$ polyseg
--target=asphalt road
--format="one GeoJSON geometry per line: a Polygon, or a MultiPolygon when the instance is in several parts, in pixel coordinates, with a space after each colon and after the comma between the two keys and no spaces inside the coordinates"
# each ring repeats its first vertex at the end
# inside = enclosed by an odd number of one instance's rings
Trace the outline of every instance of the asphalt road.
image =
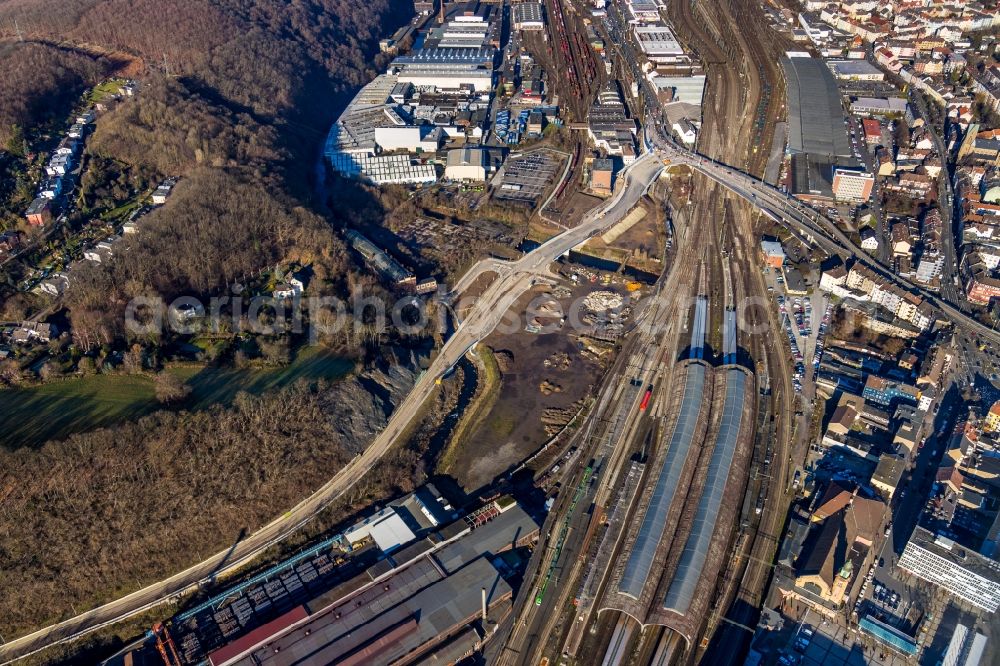
{"type": "MultiPolygon", "coordinates": [[[[175,596],[194,591],[199,584],[242,565],[299,528],[346,492],[376,464],[419,413],[422,405],[435,390],[436,382],[474,345],[491,333],[517,298],[548,273],[548,267],[556,258],[618,222],[635,204],[663,169],[660,154],[676,163],[686,163],[754,204],[799,227],[827,250],[853,256],[881,274],[912,290],[916,288],[864,253],[833,224],[810,209],[750,175],[679,148],[661,136],[655,138],[656,152],[644,155],[622,172],[618,192],[603,207],[587,215],[579,225],[557,235],[515,262],[492,262],[501,269],[499,277],[485,290],[427,370],[393,414],[387,426],[365,450],[322,487],[292,509],[237,544],[169,578],[70,619],[0,645],[0,659],[4,663],[99,629],[165,602],[175,596]]],[[[916,289],[955,323],[1000,346],[1000,334],[972,319],[946,300],[916,289]]]]}
{"type": "Polygon", "coordinates": [[[791,224],[810,237],[827,252],[855,258],[863,264],[885,278],[912,292],[916,292],[954,324],[996,345],[1000,345],[1000,333],[984,325],[961,310],[961,306],[939,295],[934,294],[897,275],[887,266],[869,256],[828,219],[823,217],[808,207],[749,174],[658,140],[657,147],[675,163],[683,163],[703,173],[745,199],[755,206],[766,210],[786,224],[791,224]]]}
{"type": "Polygon", "coordinates": [[[492,283],[474,304],[469,313],[407,396],[393,413],[386,427],[365,450],[313,494],[266,526],[225,550],[171,577],[72,618],[0,645],[0,662],[7,663],[115,623],[166,602],[175,596],[196,591],[199,585],[248,562],[295,531],[340,497],[370,470],[407,430],[411,422],[419,416],[422,405],[436,391],[436,382],[473,346],[492,332],[515,301],[545,275],[554,260],[590,237],[614,225],[634,206],[664,168],[656,156],[645,155],[622,172],[619,190],[604,206],[587,215],[579,225],[554,237],[517,261],[504,263],[499,278],[492,283]]]}

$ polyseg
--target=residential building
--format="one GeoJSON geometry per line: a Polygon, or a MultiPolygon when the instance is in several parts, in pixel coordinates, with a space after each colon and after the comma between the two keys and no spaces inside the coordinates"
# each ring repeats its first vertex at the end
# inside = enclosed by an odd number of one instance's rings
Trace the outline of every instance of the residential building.
{"type": "Polygon", "coordinates": [[[864,118],[862,122],[864,137],[867,145],[872,146],[880,144],[882,139],[882,131],[881,124],[877,119],[871,118],[864,118]]]}
{"type": "Polygon", "coordinates": [[[878,250],[878,239],[875,230],[870,227],[865,227],[860,230],[859,234],[861,238],[861,248],[868,252],[874,252],[878,250]]]}
{"type": "Polygon", "coordinates": [[[997,400],[991,407],[984,418],[983,430],[988,433],[996,433],[1000,432],[1000,400],[997,400]]]}
{"type": "Polygon", "coordinates": [[[904,472],[906,468],[906,461],[903,457],[887,454],[882,454],[870,481],[872,486],[878,491],[887,502],[891,501],[899,487],[904,472]]]}
{"type": "Polygon", "coordinates": [[[914,387],[898,382],[891,381],[874,375],[868,375],[862,394],[865,399],[879,405],[889,406],[899,401],[917,404],[919,400],[919,391],[914,387]]]}
{"type": "Polygon", "coordinates": [[[25,213],[25,217],[28,223],[34,226],[42,226],[52,221],[53,217],[53,209],[52,200],[44,197],[38,197],[29,205],[25,213]]]}
{"type": "Polygon", "coordinates": [[[835,200],[849,202],[864,202],[870,197],[874,183],[874,176],[861,170],[838,167],[834,169],[833,176],[832,189],[835,200]]]}

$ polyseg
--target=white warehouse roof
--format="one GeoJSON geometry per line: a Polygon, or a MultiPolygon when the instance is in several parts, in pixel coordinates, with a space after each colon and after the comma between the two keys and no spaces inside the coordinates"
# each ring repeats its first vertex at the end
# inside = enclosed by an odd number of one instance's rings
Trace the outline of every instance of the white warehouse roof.
{"type": "Polygon", "coordinates": [[[700,106],[704,94],[706,78],[703,74],[693,76],[658,76],[654,78],[653,83],[658,89],[669,88],[674,89],[674,102],[684,102],[700,106]]]}
{"type": "Polygon", "coordinates": [[[661,24],[638,26],[634,29],[636,39],[644,54],[651,56],[660,55],[683,55],[684,52],[670,28],[661,24]]]}
{"type": "Polygon", "coordinates": [[[399,515],[393,507],[388,507],[355,525],[345,532],[345,536],[352,544],[369,536],[383,552],[388,553],[402,545],[412,541],[417,537],[399,515]]]}

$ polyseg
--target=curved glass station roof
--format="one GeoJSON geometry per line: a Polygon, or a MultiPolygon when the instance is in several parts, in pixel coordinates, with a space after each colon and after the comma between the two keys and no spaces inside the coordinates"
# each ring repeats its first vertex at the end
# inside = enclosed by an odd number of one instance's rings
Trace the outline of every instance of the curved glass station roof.
{"type": "Polygon", "coordinates": [[[677,569],[664,601],[663,608],[681,613],[687,612],[699,582],[713,537],[726,483],[740,434],[745,393],[748,377],[742,370],[731,369],[727,371],[726,392],[720,426],[709,465],[706,483],[699,501],[696,514],[677,569]]]}

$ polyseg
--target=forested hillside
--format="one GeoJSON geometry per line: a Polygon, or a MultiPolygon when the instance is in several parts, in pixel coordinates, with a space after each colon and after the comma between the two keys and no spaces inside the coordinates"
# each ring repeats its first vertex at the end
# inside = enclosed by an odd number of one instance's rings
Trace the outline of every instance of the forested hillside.
{"type": "Polygon", "coordinates": [[[306,83],[315,84],[319,73],[331,78],[332,89],[359,84],[369,74],[370,58],[380,34],[406,19],[410,5],[394,0],[290,0],[256,0],[252,2],[191,0],[0,0],[0,36],[69,42],[128,52],[143,57],[148,67],[175,77],[189,77],[224,101],[263,115],[278,117],[317,92],[322,100],[323,90],[305,89],[306,83]]]}
{"type": "Polygon", "coordinates": [[[107,63],[80,54],[43,44],[20,42],[0,43],[0,132],[0,148],[8,147],[14,127],[20,128],[44,122],[56,116],[60,107],[68,103],[87,86],[97,84],[107,71],[107,63]]]}
{"type": "MultiPolygon", "coordinates": [[[[160,412],[125,426],[73,436],[68,442],[48,444],[38,450],[0,451],[0,558],[5,568],[0,589],[0,633],[9,637],[109,600],[136,586],[172,574],[225,547],[274,518],[275,507],[289,508],[332,476],[363,444],[351,429],[351,422],[363,429],[384,427],[385,415],[417,376],[411,367],[374,368],[337,384],[297,385],[259,397],[240,394],[232,407],[193,413],[160,412]],[[365,386],[375,382],[386,387],[381,394],[370,393],[365,386]]],[[[409,489],[409,466],[397,465],[381,470],[378,479],[384,490],[409,489]]]]}
{"type": "MultiPolygon", "coordinates": [[[[132,296],[215,295],[244,274],[285,262],[311,266],[313,287],[334,295],[369,280],[351,260],[335,230],[353,204],[347,201],[327,217],[312,199],[310,179],[326,131],[347,98],[375,72],[379,39],[410,18],[413,5],[402,0],[0,0],[0,139],[9,138],[13,126],[29,129],[68,117],[82,90],[110,75],[107,59],[124,54],[139,72],[137,94],[102,113],[87,143],[83,181],[92,192],[103,187],[92,165],[116,165],[112,172],[142,171],[144,183],[173,175],[181,178],[166,204],[143,216],[140,229],[110,260],[77,269],[63,301],[78,349],[127,349],[122,328],[124,306],[132,296]]],[[[9,574],[0,585],[0,627],[8,637],[166,575],[233,541],[241,527],[252,531],[303,497],[338,469],[367,437],[345,437],[336,427],[368,399],[379,413],[388,407],[355,384],[356,402],[343,402],[343,388],[298,388],[199,413],[162,412],[136,422],[32,449],[0,450],[0,558],[9,574]]]]}
{"type": "MultiPolygon", "coordinates": [[[[12,96],[26,100],[19,109],[0,98],[0,118],[10,117],[23,127],[39,122],[41,113],[59,113],[60,104],[52,89],[72,91],[100,76],[100,70],[68,57],[77,68],[62,67],[39,54],[50,47],[30,43],[35,40],[74,46],[87,52],[128,53],[146,64],[138,96],[102,115],[86,150],[90,155],[148,169],[161,176],[182,176],[178,195],[144,221],[144,232],[133,250],[74,279],[67,300],[77,340],[85,346],[120,334],[121,308],[131,297],[156,293],[168,298],[183,293],[204,296],[230,285],[232,278],[296,256],[326,257],[325,274],[345,277],[351,267],[328,222],[300,208],[309,200],[316,156],[326,131],[346,97],[373,74],[378,38],[408,18],[413,6],[400,0],[254,0],[73,0],[0,0],[0,37],[26,39],[8,50],[35,54],[36,66],[57,70],[76,85],[37,81],[35,95],[12,96]]],[[[0,80],[24,59],[0,56],[0,80]]]]}

